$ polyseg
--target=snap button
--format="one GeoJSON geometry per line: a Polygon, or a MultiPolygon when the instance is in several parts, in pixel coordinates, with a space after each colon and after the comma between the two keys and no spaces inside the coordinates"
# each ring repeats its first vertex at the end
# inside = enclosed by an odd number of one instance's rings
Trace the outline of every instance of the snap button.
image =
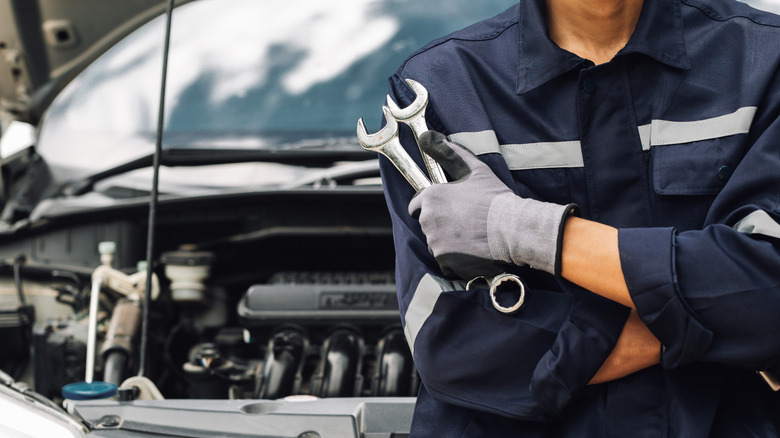
{"type": "Polygon", "coordinates": [[[723,165],[725,166],[720,167],[717,172],[717,175],[720,180],[725,182],[729,180],[733,173],[733,169],[731,167],[727,166],[723,165]]]}
{"type": "Polygon", "coordinates": [[[585,92],[589,94],[593,93],[596,89],[596,82],[594,79],[590,78],[586,78],[582,83],[582,87],[585,92]]]}

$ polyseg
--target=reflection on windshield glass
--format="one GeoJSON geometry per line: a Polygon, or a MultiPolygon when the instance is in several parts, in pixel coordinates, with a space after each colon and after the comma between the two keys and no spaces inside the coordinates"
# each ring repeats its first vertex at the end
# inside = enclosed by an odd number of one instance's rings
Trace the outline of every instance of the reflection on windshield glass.
{"type": "Polygon", "coordinates": [[[325,131],[350,128],[354,122],[347,124],[330,114],[329,108],[337,109],[359,99],[364,91],[354,89],[373,82],[354,74],[349,75],[352,81],[341,86],[329,83],[345,73],[362,59],[378,50],[396,34],[399,28],[398,18],[383,14],[376,7],[377,3],[360,0],[325,2],[318,0],[297,1],[294,9],[284,2],[273,3],[241,0],[234,6],[245,13],[225,16],[223,3],[215,2],[177,18],[170,69],[177,76],[168,95],[173,108],[169,117],[171,129],[228,129],[238,131],[282,131],[299,129],[325,131]],[[205,108],[193,106],[194,100],[209,102],[205,108]]]}
{"type": "MultiPolygon", "coordinates": [[[[335,139],[346,138],[353,143],[357,118],[365,118],[369,129],[378,129],[387,79],[410,53],[431,40],[509,7],[515,0],[432,0],[424,2],[408,0],[342,0],[334,3],[317,0],[292,0],[281,2],[254,0],[204,0],[186,4],[174,11],[167,87],[164,143],[169,147],[199,147],[268,148],[320,144],[343,144],[335,139]]],[[[153,151],[160,83],[164,17],[159,17],[129,36],[86,69],[63,91],[50,108],[41,131],[38,148],[49,164],[66,168],[105,169],[153,151]]]]}

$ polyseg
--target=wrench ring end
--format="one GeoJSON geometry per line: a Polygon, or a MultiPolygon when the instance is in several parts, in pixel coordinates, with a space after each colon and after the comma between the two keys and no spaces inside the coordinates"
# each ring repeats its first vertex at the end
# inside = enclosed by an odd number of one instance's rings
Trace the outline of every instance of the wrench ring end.
{"type": "Polygon", "coordinates": [[[526,292],[524,283],[516,275],[508,274],[499,274],[498,276],[494,277],[490,283],[490,296],[493,306],[502,313],[511,314],[520,310],[524,303],[525,299],[525,292],[526,292]],[[520,287],[520,294],[515,304],[509,307],[502,306],[497,299],[497,294],[499,286],[506,281],[511,281],[520,287]]]}

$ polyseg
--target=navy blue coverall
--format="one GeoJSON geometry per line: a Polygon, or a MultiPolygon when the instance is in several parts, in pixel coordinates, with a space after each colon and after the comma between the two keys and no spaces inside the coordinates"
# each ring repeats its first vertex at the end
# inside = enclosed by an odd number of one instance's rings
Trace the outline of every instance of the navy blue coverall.
{"type": "MultiPolygon", "coordinates": [[[[484,288],[466,292],[458,279],[444,278],[430,253],[418,223],[406,210],[414,191],[385,158],[381,159],[383,181],[393,223],[400,313],[422,382],[415,413],[412,436],[719,437],[774,437],[780,434],[780,401],[756,372],[777,365],[780,354],[780,18],[731,0],[646,0],[633,37],[612,61],[598,66],[560,48],[547,37],[544,0],[524,0],[504,13],[433,42],[412,55],[389,80],[390,94],[403,108],[415,99],[403,79],[413,78],[429,90],[428,125],[471,149],[518,195],[561,204],[578,203],[582,217],[617,227],[622,270],[640,317],[664,346],[661,364],[605,384],[585,386],[612,349],[627,317],[627,309],[561,279],[527,268],[514,268],[530,287],[524,308],[512,316],[495,311],[484,288]]],[[[424,169],[411,132],[403,125],[400,136],[405,147],[424,169]]]]}

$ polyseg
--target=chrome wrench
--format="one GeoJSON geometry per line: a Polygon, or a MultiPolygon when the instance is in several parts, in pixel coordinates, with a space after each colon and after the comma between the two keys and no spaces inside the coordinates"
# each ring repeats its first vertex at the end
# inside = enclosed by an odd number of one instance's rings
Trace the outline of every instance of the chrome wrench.
{"type": "MultiPolygon", "coordinates": [[[[407,83],[416,96],[414,101],[408,106],[402,109],[398,106],[394,100],[388,95],[386,101],[391,114],[398,121],[406,124],[410,127],[419,146],[419,138],[422,133],[429,130],[425,118],[425,113],[429,100],[429,96],[426,88],[419,83],[411,79],[406,79],[407,83]]],[[[446,183],[447,181],[444,171],[436,161],[424,152],[420,150],[425,165],[433,183],[446,183]]]]}
{"type": "Polygon", "coordinates": [[[384,155],[389,159],[416,191],[419,191],[432,184],[404,149],[398,138],[398,125],[396,120],[392,115],[388,107],[384,106],[382,108],[386,122],[386,125],[378,132],[374,134],[368,134],[362,118],[358,120],[357,131],[358,140],[364,149],[380,153],[384,155]]]}

